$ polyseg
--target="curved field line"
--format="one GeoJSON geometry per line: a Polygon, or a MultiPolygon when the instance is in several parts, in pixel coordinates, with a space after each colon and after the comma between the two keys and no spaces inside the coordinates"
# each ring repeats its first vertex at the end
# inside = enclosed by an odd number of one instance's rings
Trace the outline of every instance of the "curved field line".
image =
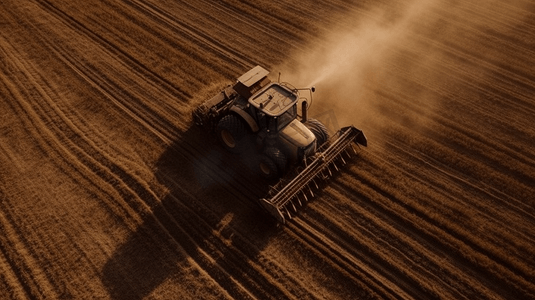
{"type": "MultiPolygon", "coordinates": [[[[533,247],[535,237],[531,196],[535,159],[531,145],[534,83],[532,42],[533,14],[527,1],[489,5],[469,3],[438,7],[423,15],[377,67],[381,84],[366,81],[361,85],[374,97],[357,113],[369,115],[365,130],[370,142],[369,149],[327,182],[327,187],[283,228],[269,222],[254,203],[268,184],[250,171],[250,162],[225,153],[210,138],[190,128],[190,110],[208,83],[235,76],[259,62],[269,67],[287,60],[296,65],[299,58],[288,53],[329,46],[316,31],[333,26],[341,30],[357,24],[341,16],[383,18],[373,11],[377,6],[395,10],[393,3],[351,3],[335,0],[302,3],[298,1],[191,1],[187,3],[152,0],[73,2],[58,0],[37,0],[24,3],[8,0],[0,4],[0,118],[0,228],[0,297],[57,298],[231,298],[250,299],[451,298],[460,299],[531,298],[535,297],[533,247]]],[[[322,99],[328,107],[332,99],[322,99]]]]}

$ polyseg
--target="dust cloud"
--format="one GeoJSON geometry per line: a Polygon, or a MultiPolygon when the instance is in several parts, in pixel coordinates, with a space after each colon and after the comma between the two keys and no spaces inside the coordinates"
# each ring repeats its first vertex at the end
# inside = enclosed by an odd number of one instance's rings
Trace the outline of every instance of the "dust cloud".
{"type": "Polygon", "coordinates": [[[366,132],[375,129],[378,135],[381,127],[399,124],[410,127],[412,133],[428,133],[431,119],[449,100],[460,101],[464,98],[479,97],[461,88],[465,84],[459,75],[467,73],[476,85],[485,82],[492,74],[474,59],[497,61],[503,60],[501,45],[488,44],[486,35],[489,31],[507,35],[513,35],[529,44],[529,31],[518,27],[533,18],[533,6],[525,1],[476,0],[472,1],[438,0],[418,0],[408,1],[394,0],[364,8],[355,8],[344,16],[333,16],[337,21],[337,28],[325,28],[323,34],[318,34],[317,40],[310,42],[305,50],[291,54],[287,61],[277,68],[282,74],[280,79],[299,87],[316,86],[316,91],[309,116],[324,115],[328,112],[335,116],[340,126],[352,124],[366,132]],[[475,58],[459,53],[449,45],[456,45],[477,54],[475,58]]]}
{"type": "MultiPolygon", "coordinates": [[[[305,53],[295,53],[287,64],[280,67],[282,75],[281,81],[287,81],[297,86],[315,86],[317,91],[314,95],[314,101],[310,112],[312,116],[329,110],[334,111],[338,122],[341,126],[352,124],[358,127],[365,127],[364,122],[370,118],[380,118],[380,114],[376,109],[376,92],[391,84],[395,84],[395,78],[390,71],[395,55],[402,45],[407,45],[414,28],[424,21],[422,17],[438,5],[440,1],[424,0],[419,0],[410,2],[391,4],[358,11],[342,18],[339,28],[330,29],[320,41],[311,45],[305,53]]],[[[427,53],[418,59],[418,64],[426,64],[431,53],[427,53]]],[[[414,70],[418,66],[410,66],[414,70]]]]}

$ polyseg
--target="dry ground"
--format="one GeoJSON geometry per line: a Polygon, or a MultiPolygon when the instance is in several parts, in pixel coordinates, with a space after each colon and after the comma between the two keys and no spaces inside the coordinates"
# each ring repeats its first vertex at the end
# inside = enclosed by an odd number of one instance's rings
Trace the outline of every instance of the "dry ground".
{"type": "Polygon", "coordinates": [[[162,0],[2,0],[0,6],[0,299],[49,298],[178,299],[247,298],[274,299],[535,299],[535,4],[529,0],[505,1],[355,1],[333,0],[314,1],[162,0]],[[243,161],[222,151],[213,138],[191,127],[191,109],[257,63],[303,85],[314,83],[318,90],[311,113],[323,118],[331,128],[351,123],[365,131],[370,144],[288,225],[280,227],[254,204],[268,188],[243,161]]]}

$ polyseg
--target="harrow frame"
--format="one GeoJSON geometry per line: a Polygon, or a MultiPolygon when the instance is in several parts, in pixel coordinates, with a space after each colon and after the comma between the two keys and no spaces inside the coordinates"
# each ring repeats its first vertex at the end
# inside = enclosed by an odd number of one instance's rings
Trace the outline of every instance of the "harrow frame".
{"type": "Polygon", "coordinates": [[[352,126],[348,126],[341,129],[312,156],[304,161],[305,165],[304,169],[300,172],[294,178],[290,180],[281,179],[276,185],[272,186],[266,198],[260,199],[260,204],[274,217],[280,222],[284,224],[287,218],[292,220],[293,214],[297,214],[297,205],[303,206],[303,203],[308,201],[307,192],[314,198],[314,194],[311,184],[317,189],[319,189],[316,179],[325,179],[332,175],[331,167],[338,171],[337,163],[346,164],[343,155],[345,154],[347,158],[351,158],[350,149],[355,154],[357,153],[353,145],[359,145],[367,146],[367,141],[362,131],[352,126]]]}

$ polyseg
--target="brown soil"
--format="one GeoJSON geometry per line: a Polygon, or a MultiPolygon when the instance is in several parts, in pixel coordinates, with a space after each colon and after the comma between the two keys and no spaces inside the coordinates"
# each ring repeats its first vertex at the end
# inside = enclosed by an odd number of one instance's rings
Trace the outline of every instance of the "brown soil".
{"type": "Polygon", "coordinates": [[[535,299],[535,5],[530,1],[405,1],[274,1],[64,0],[1,0],[0,9],[0,299],[108,298],[119,299],[287,299],[535,299]],[[213,137],[192,127],[191,109],[257,63],[299,85],[317,84],[311,114],[323,119],[331,129],[351,123],[365,131],[370,144],[339,173],[286,226],[279,226],[255,204],[269,187],[250,167],[246,160],[224,152],[213,137]]]}

